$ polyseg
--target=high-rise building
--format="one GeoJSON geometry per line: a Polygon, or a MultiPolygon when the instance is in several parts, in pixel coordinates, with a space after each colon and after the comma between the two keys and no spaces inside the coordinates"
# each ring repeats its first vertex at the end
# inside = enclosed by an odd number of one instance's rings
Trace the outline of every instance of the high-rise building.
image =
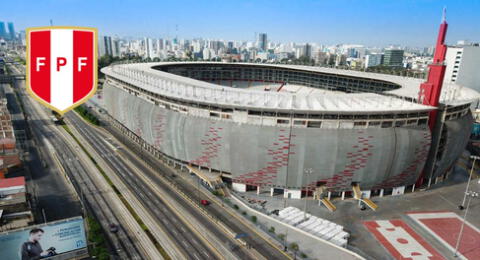
{"type": "Polygon", "coordinates": [[[263,51],[266,51],[268,48],[267,34],[265,33],[260,33],[258,37],[258,48],[263,51]]]}
{"type": "Polygon", "coordinates": [[[365,68],[377,66],[382,64],[383,60],[383,54],[371,53],[373,54],[366,55],[365,58],[365,68]]]}
{"type": "Polygon", "coordinates": [[[449,46],[447,49],[445,61],[446,67],[444,82],[449,82],[456,83],[463,86],[480,91],[480,73],[478,73],[478,69],[480,66],[480,46],[470,45],[464,46],[449,46]]]}
{"type": "Polygon", "coordinates": [[[354,48],[348,48],[347,51],[347,58],[358,58],[358,53],[356,49],[354,48]]]}
{"type": "Polygon", "coordinates": [[[157,49],[157,53],[161,53],[159,52],[164,49],[164,46],[165,44],[163,39],[157,39],[157,43],[156,45],[157,49]]]}
{"type": "Polygon", "coordinates": [[[119,57],[120,55],[120,44],[118,40],[113,38],[109,36],[102,36],[104,37],[100,37],[98,44],[98,53],[99,57],[107,55],[114,57],[119,57]]]}
{"type": "Polygon", "coordinates": [[[230,40],[227,44],[227,53],[232,53],[234,46],[233,42],[231,41],[230,40]]]}
{"type": "Polygon", "coordinates": [[[11,22],[9,22],[8,25],[8,29],[9,33],[8,36],[9,36],[8,38],[13,41],[14,40],[16,39],[16,36],[13,23],[11,22]]]}
{"type": "Polygon", "coordinates": [[[103,37],[103,41],[102,43],[104,47],[102,48],[104,51],[103,55],[108,55],[112,56],[113,51],[112,50],[111,37],[109,36],[105,36],[103,37]]]}
{"type": "Polygon", "coordinates": [[[311,45],[307,43],[303,48],[302,56],[304,56],[310,58],[312,57],[312,47],[311,45]]]}
{"type": "Polygon", "coordinates": [[[404,52],[403,50],[395,49],[386,49],[384,55],[384,63],[382,63],[386,66],[397,67],[402,67],[403,65],[403,58],[404,52]]]}
{"type": "Polygon", "coordinates": [[[329,66],[335,66],[337,58],[337,54],[329,53],[327,53],[328,57],[327,64],[329,66]]]}
{"type": "Polygon", "coordinates": [[[7,33],[5,27],[5,23],[0,21],[0,38],[5,39],[3,40],[7,39],[7,33]]]}
{"type": "Polygon", "coordinates": [[[335,62],[335,66],[338,67],[338,66],[342,66],[346,65],[346,61],[347,57],[344,55],[339,55],[337,56],[336,57],[335,62]]]}
{"type": "Polygon", "coordinates": [[[120,43],[118,39],[111,39],[112,51],[112,56],[115,57],[119,57],[120,55],[120,43]]]}
{"type": "Polygon", "coordinates": [[[155,51],[153,45],[153,40],[150,38],[144,38],[145,53],[145,57],[148,58],[153,59],[155,56],[155,51]]]}
{"type": "Polygon", "coordinates": [[[107,36],[102,36],[104,37],[100,37],[98,44],[98,53],[100,57],[107,55],[111,55],[111,46],[109,38],[111,37],[107,36]]]}
{"type": "Polygon", "coordinates": [[[26,34],[25,30],[21,30],[19,33],[19,40],[24,47],[26,44],[26,34]]]}

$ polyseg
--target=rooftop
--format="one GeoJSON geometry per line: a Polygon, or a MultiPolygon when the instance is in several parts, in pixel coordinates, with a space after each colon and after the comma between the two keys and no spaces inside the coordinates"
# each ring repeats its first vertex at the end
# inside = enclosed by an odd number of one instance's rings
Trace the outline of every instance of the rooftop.
{"type": "MultiPolygon", "coordinates": [[[[183,64],[220,64],[212,62],[159,62],[155,63],[137,63],[113,65],[102,69],[103,73],[157,94],[195,102],[229,106],[275,110],[314,111],[360,113],[368,113],[412,111],[427,111],[435,108],[408,100],[418,98],[419,85],[425,80],[390,75],[308,66],[268,64],[232,63],[219,63],[223,64],[229,64],[268,67],[276,67],[288,69],[318,72],[334,75],[373,79],[390,82],[402,86],[397,89],[385,91],[381,94],[373,93],[353,93],[335,92],[317,93],[301,92],[297,93],[265,91],[253,91],[246,88],[236,88],[221,86],[216,84],[177,75],[151,68],[155,66],[183,64]]],[[[441,96],[441,103],[448,105],[458,105],[471,103],[480,97],[477,92],[454,83],[444,84],[441,96]]]]}
{"type": "Polygon", "coordinates": [[[2,188],[6,188],[18,186],[25,186],[25,177],[21,176],[22,177],[18,177],[10,178],[0,179],[0,189],[2,188]]]}

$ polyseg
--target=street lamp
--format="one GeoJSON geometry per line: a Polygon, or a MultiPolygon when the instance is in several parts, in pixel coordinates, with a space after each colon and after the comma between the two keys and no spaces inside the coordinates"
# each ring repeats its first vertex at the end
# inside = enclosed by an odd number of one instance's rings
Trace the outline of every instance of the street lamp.
{"type": "Polygon", "coordinates": [[[475,165],[476,160],[480,158],[479,156],[471,155],[470,158],[474,160],[473,161],[469,176],[469,177],[463,199],[462,204],[457,207],[461,210],[465,209],[464,208],[464,207],[466,200],[467,193],[468,191],[472,176],[475,165]]]}
{"type": "Polygon", "coordinates": [[[306,191],[304,208],[304,220],[306,220],[307,208],[307,200],[309,188],[309,179],[308,177],[313,173],[313,169],[311,168],[306,168],[308,169],[304,169],[304,171],[306,178],[306,191]]]}
{"type": "Polygon", "coordinates": [[[465,195],[469,197],[463,220],[459,234],[457,240],[456,244],[455,249],[454,257],[458,257],[458,250],[461,238],[462,237],[465,224],[470,204],[472,198],[476,197],[478,198],[480,193],[472,191],[467,191],[469,192],[465,192],[465,195]]]}

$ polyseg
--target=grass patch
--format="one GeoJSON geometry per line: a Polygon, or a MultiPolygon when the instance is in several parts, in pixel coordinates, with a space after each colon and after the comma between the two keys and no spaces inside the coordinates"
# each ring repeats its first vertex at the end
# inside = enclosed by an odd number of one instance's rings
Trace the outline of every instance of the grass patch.
{"type": "Polygon", "coordinates": [[[26,65],[26,61],[23,59],[17,56],[17,57],[14,58],[14,62],[15,61],[23,65],[26,65]]]}
{"type": "Polygon", "coordinates": [[[92,217],[88,216],[87,221],[89,229],[88,230],[88,240],[91,244],[90,249],[91,254],[97,258],[103,260],[110,259],[110,254],[107,246],[105,234],[100,224],[92,217]]]}
{"type": "Polygon", "coordinates": [[[99,125],[99,121],[98,118],[91,113],[82,105],[78,106],[79,107],[74,108],[75,113],[76,112],[83,118],[89,122],[93,124],[98,126],[99,125]]]}
{"type": "Polygon", "coordinates": [[[152,242],[160,253],[164,259],[168,260],[171,259],[170,257],[150,231],[138,214],[134,210],[129,203],[123,196],[118,189],[113,183],[96,161],[88,152],[85,148],[79,141],[77,138],[71,131],[67,125],[61,125],[67,132],[72,137],[85,153],[94,164],[99,171],[107,182],[112,188],[116,194],[120,199],[127,209],[147,235],[152,242]]]}

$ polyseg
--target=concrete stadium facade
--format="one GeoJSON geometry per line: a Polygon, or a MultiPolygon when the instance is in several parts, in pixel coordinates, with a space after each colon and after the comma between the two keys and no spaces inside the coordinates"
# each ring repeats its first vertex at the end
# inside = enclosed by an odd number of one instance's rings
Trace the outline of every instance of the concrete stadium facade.
{"type": "Polygon", "coordinates": [[[428,126],[428,112],[435,108],[418,103],[418,90],[421,80],[367,73],[299,66],[231,63],[151,63],[115,65],[103,69],[106,79],[103,88],[105,108],[113,118],[159,152],[182,163],[221,173],[224,178],[230,178],[234,189],[243,191],[250,187],[275,188],[290,192],[291,197],[301,197],[301,190],[321,187],[330,192],[350,191],[353,183],[360,184],[362,190],[391,190],[413,185],[429,165],[432,170],[424,178],[431,180],[444,175],[449,171],[466,146],[471,131],[472,119],[470,105],[477,97],[477,92],[452,84],[444,87],[436,130],[432,132],[428,126]],[[265,88],[252,91],[252,86],[277,86],[276,90],[265,88]],[[289,91],[296,88],[299,92],[289,91]]]}

